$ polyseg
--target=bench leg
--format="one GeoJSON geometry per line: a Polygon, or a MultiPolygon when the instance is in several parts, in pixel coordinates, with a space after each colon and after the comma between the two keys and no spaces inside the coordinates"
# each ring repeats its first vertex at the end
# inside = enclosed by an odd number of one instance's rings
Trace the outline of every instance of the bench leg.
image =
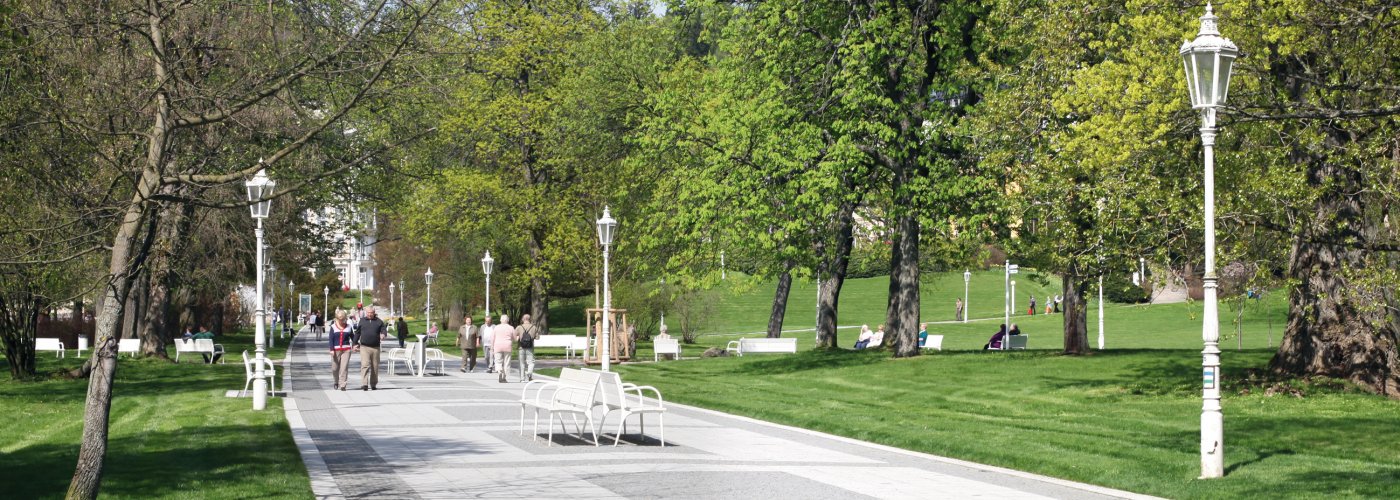
{"type": "Polygon", "coordinates": [[[662,414],[658,414],[658,418],[659,422],[658,422],[661,427],[659,434],[660,438],[661,446],[663,448],[665,447],[664,432],[664,413],[662,414]]]}

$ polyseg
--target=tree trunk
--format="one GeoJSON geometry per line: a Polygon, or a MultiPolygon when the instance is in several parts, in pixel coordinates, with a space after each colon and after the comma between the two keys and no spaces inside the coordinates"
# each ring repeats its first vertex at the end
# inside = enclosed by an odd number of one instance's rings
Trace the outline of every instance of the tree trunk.
{"type": "MultiPolygon", "coordinates": [[[[818,306],[817,347],[830,349],[839,347],[837,324],[839,297],[849,263],[850,254],[854,244],[853,221],[854,204],[844,204],[837,215],[836,246],[830,255],[826,257],[825,275],[830,277],[820,283],[818,306]]],[[[819,254],[824,252],[825,248],[819,244],[817,250],[819,254]]]]}
{"type": "Polygon", "coordinates": [[[549,298],[546,280],[542,274],[544,270],[544,264],[539,235],[532,233],[528,243],[528,248],[533,266],[530,282],[529,301],[529,310],[532,317],[532,324],[536,325],[543,332],[548,332],[548,306],[549,298]]]}
{"type": "Polygon", "coordinates": [[[1087,331],[1087,304],[1084,293],[1089,285],[1077,275],[1077,270],[1076,266],[1072,266],[1062,279],[1064,298],[1064,312],[1063,316],[1064,334],[1064,353],[1074,355],[1086,354],[1089,350],[1087,331]]]}
{"type": "MultiPolygon", "coordinates": [[[[1299,219],[1316,221],[1295,239],[1290,252],[1288,274],[1298,284],[1290,290],[1288,322],[1278,350],[1270,363],[1270,369],[1276,373],[1297,376],[1324,376],[1346,379],[1367,389],[1394,398],[1400,397],[1400,357],[1397,353],[1397,329],[1388,312],[1392,295],[1382,287],[1348,279],[1372,265],[1364,251],[1330,242],[1371,241],[1374,223],[1368,221],[1362,197],[1367,191],[1363,174],[1356,168],[1346,168],[1324,159],[1314,159],[1309,169],[1309,184],[1323,193],[1313,206],[1314,214],[1299,219]]],[[[1386,259],[1385,255],[1373,255],[1370,259],[1386,259]]]]}
{"type": "Polygon", "coordinates": [[[920,226],[915,216],[909,212],[899,216],[897,223],[897,230],[891,250],[891,265],[884,345],[894,347],[894,357],[910,357],[919,355],[917,333],[920,310],[919,267],[919,248],[920,226]]]}
{"type": "Polygon", "coordinates": [[[455,332],[463,323],[463,319],[465,316],[464,307],[462,301],[457,298],[453,298],[450,302],[448,310],[447,328],[455,332]]]}
{"type": "Polygon", "coordinates": [[[784,262],[784,269],[779,278],[776,289],[767,329],[767,338],[781,338],[782,329],[787,305],[791,288],[793,262],[789,260],[784,262]]]}

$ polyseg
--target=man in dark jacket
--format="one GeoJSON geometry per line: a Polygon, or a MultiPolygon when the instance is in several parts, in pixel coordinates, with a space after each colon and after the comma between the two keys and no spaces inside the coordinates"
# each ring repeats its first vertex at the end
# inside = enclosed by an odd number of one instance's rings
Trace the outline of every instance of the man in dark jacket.
{"type": "Polygon", "coordinates": [[[376,309],[372,306],[366,309],[366,317],[359,322],[357,326],[356,343],[359,347],[362,379],[362,391],[377,390],[378,370],[381,342],[387,338],[387,327],[384,322],[377,317],[376,309]]]}
{"type": "Polygon", "coordinates": [[[396,334],[400,348],[406,348],[406,340],[409,335],[408,325],[402,316],[397,318],[395,324],[396,334]]]}

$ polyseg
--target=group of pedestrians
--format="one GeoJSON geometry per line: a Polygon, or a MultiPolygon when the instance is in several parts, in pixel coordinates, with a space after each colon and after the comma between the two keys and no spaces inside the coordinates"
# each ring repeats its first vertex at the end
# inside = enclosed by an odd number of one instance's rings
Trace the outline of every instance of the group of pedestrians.
{"type": "Polygon", "coordinates": [[[539,327],[533,323],[529,314],[522,315],[520,326],[511,327],[509,315],[504,314],[500,315],[500,323],[493,326],[490,314],[483,316],[483,324],[479,327],[473,324],[473,318],[469,315],[464,318],[463,325],[459,328],[456,346],[462,349],[462,362],[459,372],[474,372],[477,364],[478,349],[484,349],[487,355],[486,366],[488,373],[498,373],[498,382],[505,383],[513,352],[518,348],[520,354],[519,365],[520,380],[525,381],[532,380],[535,365],[534,342],[539,339],[541,333],[539,327]]]}

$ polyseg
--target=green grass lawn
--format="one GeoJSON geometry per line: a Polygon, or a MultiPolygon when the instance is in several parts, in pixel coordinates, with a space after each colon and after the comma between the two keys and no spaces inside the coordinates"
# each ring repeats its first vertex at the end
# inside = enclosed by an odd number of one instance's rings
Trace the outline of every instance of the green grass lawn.
{"type": "MultiPolygon", "coordinates": [[[[178,364],[152,359],[120,358],[113,390],[108,451],[101,492],[104,498],[310,498],[310,482],[293,441],[279,399],[270,398],[265,412],[251,411],[251,398],[227,398],[224,391],[243,388],[245,378],[240,353],[253,347],[252,333],[242,333],[218,338],[230,355],[227,364],[206,365],[198,358],[178,364]]],[[[81,437],[87,381],[56,378],[38,382],[14,382],[7,377],[0,381],[0,399],[10,424],[0,427],[0,490],[9,498],[60,498],[65,493],[75,466],[81,437]]],[[[64,360],[40,354],[38,370],[43,374],[76,367],[83,361],[71,355],[64,360]]],[[[283,342],[268,354],[275,358],[283,357],[283,342]]]]}

